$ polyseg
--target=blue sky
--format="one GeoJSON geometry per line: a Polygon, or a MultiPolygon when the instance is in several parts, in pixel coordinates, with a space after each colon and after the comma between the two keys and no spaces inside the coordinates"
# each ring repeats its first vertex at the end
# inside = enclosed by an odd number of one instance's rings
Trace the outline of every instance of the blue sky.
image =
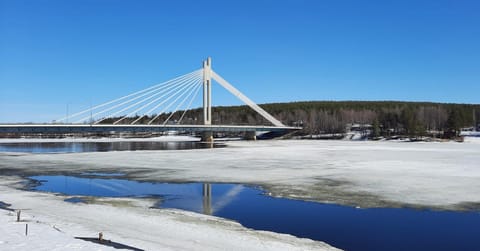
{"type": "MultiPolygon", "coordinates": [[[[0,0],[0,122],[47,122],[65,115],[67,105],[72,112],[110,100],[200,68],[202,60],[208,56],[213,57],[213,69],[258,103],[281,102],[309,100],[392,100],[470,103],[480,103],[480,1],[456,0],[408,1],[279,0],[225,1],[161,1],[101,0],[64,1],[44,0],[0,0]]],[[[241,104],[234,97],[215,87],[213,101],[214,105],[241,104]]]]}

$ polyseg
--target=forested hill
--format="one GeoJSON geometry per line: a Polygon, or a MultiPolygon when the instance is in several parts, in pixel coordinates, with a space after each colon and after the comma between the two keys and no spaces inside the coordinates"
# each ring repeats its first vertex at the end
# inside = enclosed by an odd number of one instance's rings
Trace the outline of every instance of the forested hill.
{"type": "MultiPolygon", "coordinates": [[[[463,127],[471,127],[475,124],[480,123],[480,105],[419,102],[381,101],[311,101],[307,102],[274,103],[259,105],[286,125],[303,127],[302,133],[307,134],[336,133],[345,132],[346,124],[369,124],[375,126],[377,134],[422,135],[432,131],[449,131],[454,132],[463,127]]],[[[270,124],[247,106],[219,106],[212,108],[213,124],[235,124],[239,125],[248,124],[270,124]]],[[[203,109],[195,109],[186,112],[180,124],[202,124],[203,109]]],[[[171,116],[171,113],[161,114],[154,124],[160,124],[170,116],[169,122],[173,122],[181,118],[183,111],[179,111],[171,116]]],[[[143,118],[140,122],[147,123],[152,116],[143,118]]],[[[102,123],[110,123],[116,119],[107,119],[102,123]]]]}

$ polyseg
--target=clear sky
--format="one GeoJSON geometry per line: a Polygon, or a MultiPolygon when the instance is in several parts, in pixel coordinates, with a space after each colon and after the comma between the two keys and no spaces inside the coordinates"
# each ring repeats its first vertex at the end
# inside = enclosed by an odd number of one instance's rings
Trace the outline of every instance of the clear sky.
{"type": "MultiPolygon", "coordinates": [[[[67,103],[72,112],[110,100],[200,68],[202,60],[208,56],[213,58],[213,69],[258,103],[316,100],[389,100],[480,103],[480,1],[474,0],[396,0],[361,1],[353,0],[279,0],[197,1],[83,0],[79,1],[49,0],[0,0],[0,122],[47,122],[65,115],[67,103]]],[[[213,105],[240,104],[234,97],[216,87],[213,95],[213,105]]]]}

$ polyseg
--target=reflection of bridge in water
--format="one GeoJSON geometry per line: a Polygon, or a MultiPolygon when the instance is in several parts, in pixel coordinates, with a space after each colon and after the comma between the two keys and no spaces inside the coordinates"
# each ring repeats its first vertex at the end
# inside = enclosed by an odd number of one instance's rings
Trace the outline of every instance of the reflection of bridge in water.
{"type": "Polygon", "coordinates": [[[211,207],[212,201],[212,193],[211,184],[209,183],[204,183],[203,186],[202,194],[203,196],[203,213],[205,214],[212,215],[212,205],[211,207]]]}
{"type": "Polygon", "coordinates": [[[120,178],[124,175],[120,173],[110,173],[86,172],[76,176],[51,175],[43,176],[31,176],[33,190],[63,194],[68,197],[66,201],[75,203],[88,201],[90,197],[110,198],[129,197],[133,198],[138,197],[142,198],[149,197],[160,200],[152,207],[169,208],[177,208],[212,215],[222,210],[230,204],[243,190],[243,185],[228,185],[227,187],[220,185],[216,187],[217,191],[213,197],[213,185],[210,183],[175,183],[141,182],[120,178]]]}
{"type": "Polygon", "coordinates": [[[203,68],[148,88],[107,102],[73,114],[57,120],[51,124],[10,124],[0,125],[0,134],[27,134],[31,133],[40,134],[99,133],[126,132],[130,133],[143,132],[164,132],[173,131],[191,133],[201,133],[203,141],[213,141],[213,133],[220,132],[244,132],[247,138],[255,139],[257,132],[269,132],[272,137],[283,135],[302,128],[286,126],[251,100],[218,74],[212,70],[210,57],[203,62],[203,68]],[[251,108],[271,124],[270,126],[260,125],[243,126],[239,125],[212,125],[212,79],[251,108]],[[200,89],[203,89],[203,125],[198,125],[181,124],[185,117],[200,89]]]}
{"type": "Polygon", "coordinates": [[[201,212],[205,214],[212,215],[216,214],[221,211],[226,207],[230,205],[239,195],[244,189],[243,185],[236,184],[236,185],[232,184],[230,188],[226,191],[222,191],[221,185],[217,184],[217,191],[215,195],[215,200],[212,195],[213,191],[212,184],[210,183],[202,183],[202,203],[203,207],[201,212]]]}

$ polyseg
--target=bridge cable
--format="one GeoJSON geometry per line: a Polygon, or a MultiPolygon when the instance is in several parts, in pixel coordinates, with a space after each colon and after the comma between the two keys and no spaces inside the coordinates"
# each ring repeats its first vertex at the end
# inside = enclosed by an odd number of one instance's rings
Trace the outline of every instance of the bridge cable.
{"type": "MultiPolygon", "coordinates": [[[[183,90],[184,88],[168,98],[164,101],[161,103],[165,103],[172,98],[176,96],[177,96],[177,97],[159,112],[155,118],[148,122],[148,124],[150,124],[156,119],[163,114],[184,95],[189,92],[189,90],[194,88],[196,84],[200,81],[201,77],[191,82],[193,83],[191,83],[187,88],[186,90],[183,90]],[[178,94],[179,94],[178,97],[177,94],[178,94]]],[[[156,105],[159,106],[161,105],[156,105]]]]}
{"type": "Polygon", "coordinates": [[[197,96],[199,91],[202,89],[202,85],[199,85],[197,88],[197,89],[195,93],[190,100],[190,101],[187,106],[187,107],[184,111],[182,115],[177,122],[177,124],[181,124],[180,123],[184,117],[187,112],[190,108],[194,100],[197,96]]]}
{"type": "Polygon", "coordinates": [[[178,104],[174,111],[175,112],[172,112],[168,118],[164,121],[163,125],[166,125],[169,120],[178,110],[185,102],[188,98],[189,99],[192,95],[197,90],[198,93],[198,89],[202,86],[202,82],[199,81],[197,85],[198,86],[194,86],[189,93],[181,102],[182,103],[178,104]]]}
{"type": "Polygon", "coordinates": [[[146,112],[141,116],[132,122],[131,124],[134,124],[149,114],[154,110],[160,105],[161,105],[167,101],[173,96],[177,95],[180,91],[190,86],[192,82],[196,81],[201,77],[200,75],[190,79],[183,84],[178,86],[174,89],[167,93],[143,106],[124,117],[124,118],[132,115],[132,114],[137,112],[149,106],[153,103],[164,97],[168,94],[176,90],[178,90],[168,98],[159,104],[158,104],[153,108],[146,112]],[[177,89],[181,88],[180,89],[180,90],[177,89]]]}
{"type": "MultiPolygon", "coordinates": [[[[159,97],[152,100],[146,104],[143,105],[139,108],[131,112],[123,117],[119,120],[114,123],[117,123],[126,118],[131,116],[148,107],[157,101],[160,100],[166,96],[179,89],[186,86],[190,85],[190,82],[194,79],[198,78],[200,76],[194,76],[185,81],[171,89],[166,92],[165,91],[158,94],[165,93],[159,97]]],[[[148,115],[150,111],[149,112],[145,112],[142,116],[138,118],[134,121],[135,123],[144,117],[148,115]]]]}
{"type": "Polygon", "coordinates": [[[165,93],[159,97],[152,100],[146,104],[142,105],[141,107],[126,115],[119,120],[118,120],[113,124],[115,124],[128,117],[131,116],[141,110],[167,95],[181,87],[187,84],[192,80],[190,79],[198,78],[198,74],[196,75],[190,76],[190,77],[182,81],[177,83],[173,86],[169,86],[169,87],[162,90],[161,90],[153,95],[127,107],[115,113],[114,115],[129,109],[135,106],[145,102],[163,93],[165,93]]]}
{"type": "MultiPolygon", "coordinates": [[[[164,109],[164,110],[168,109],[171,105],[175,104],[177,101],[178,100],[184,96],[185,96],[181,102],[177,105],[173,112],[171,112],[171,113],[164,122],[163,125],[166,125],[169,119],[177,112],[179,108],[193,92],[200,84],[202,79],[198,79],[191,87],[188,92],[186,91],[175,99],[169,106],[164,109]],[[185,95],[186,94],[188,95],[185,95]]],[[[152,119],[152,121],[150,123],[154,121],[152,119]]]]}
{"type": "Polygon", "coordinates": [[[130,103],[136,100],[149,94],[151,94],[151,95],[146,98],[145,98],[138,102],[110,115],[105,116],[104,118],[100,120],[95,122],[95,124],[97,124],[108,118],[113,116],[123,111],[127,110],[133,106],[142,103],[151,98],[154,96],[158,95],[159,92],[163,92],[164,90],[172,88],[172,87],[189,79],[196,74],[199,74],[195,72],[191,74],[187,74],[181,79],[176,80],[176,81],[165,84],[143,94],[126,101],[123,102],[98,112],[93,115],[93,117],[95,117],[99,114],[101,114],[112,110],[123,105],[130,103]],[[154,92],[153,94],[150,93],[154,92]],[[165,88],[163,89],[160,88],[165,88]]]}
{"type": "Polygon", "coordinates": [[[155,88],[165,84],[169,82],[175,81],[179,79],[183,78],[188,75],[193,74],[197,72],[202,72],[202,68],[198,70],[194,71],[167,81],[165,82],[160,83],[145,89],[136,92],[107,102],[90,108],[71,115],[67,116],[57,120],[58,121],[64,121],[69,118],[75,117],[77,116],[105,106],[119,101],[127,98],[155,88]]]}
{"type": "MultiPolygon", "coordinates": [[[[178,90],[181,87],[187,86],[190,83],[191,79],[198,78],[198,76],[192,76],[190,79],[174,86],[169,87],[167,92],[167,89],[159,93],[164,93],[164,94],[157,98],[144,105],[130,113],[124,116],[118,120],[113,123],[114,124],[118,124],[119,122],[132,115],[146,107],[168,95],[174,91],[178,90]]],[[[129,109],[136,105],[137,105],[144,102],[149,99],[145,99],[133,104],[119,111],[112,115],[112,116],[129,109]]]]}
{"type": "MultiPolygon", "coordinates": [[[[186,88],[182,88],[182,90],[180,90],[176,93],[165,100],[161,103],[160,103],[156,106],[150,110],[149,110],[148,114],[149,113],[156,109],[175,96],[181,91],[186,88]]],[[[149,122],[148,124],[150,124],[156,119],[172,105],[172,103],[171,103],[166,107],[163,110],[157,114],[157,116],[150,121],[149,122]]],[[[198,79],[194,80],[192,84],[189,87],[189,88],[195,85],[195,82],[200,81],[201,78],[202,80],[202,76],[201,75],[198,79]]],[[[173,103],[177,101],[176,100],[178,100],[178,96],[175,101],[173,101],[173,103]]],[[[183,97],[183,94],[182,95],[183,97]]]]}

